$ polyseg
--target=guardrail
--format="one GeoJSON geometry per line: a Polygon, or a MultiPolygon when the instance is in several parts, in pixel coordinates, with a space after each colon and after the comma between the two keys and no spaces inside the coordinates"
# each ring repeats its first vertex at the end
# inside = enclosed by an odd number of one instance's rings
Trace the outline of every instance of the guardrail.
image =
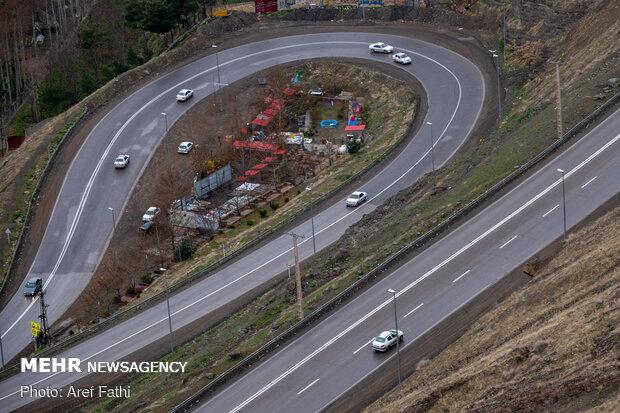
{"type": "Polygon", "coordinates": [[[310,325],[319,320],[338,306],[352,297],[355,293],[364,288],[385,273],[395,263],[415,250],[442,233],[449,227],[464,218],[484,202],[489,200],[540,162],[545,159],[580,132],[591,122],[598,118],[601,114],[620,101],[620,93],[617,93],[602,105],[575,125],[560,138],[533,158],[505,177],[479,196],[432,229],[397,251],[353,284],[290,328],[268,342],[216,378],[170,411],[174,413],[187,412],[228,381],[237,376],[270,353],[279,348],[288,340],[301,333],[310,325]]]}
{"type": "Polygon", "coordinates": [[[28,201],[26,219],[20,232],[16,247],[13,252],[7,273],[0,286],[0,293],[3,290],[6,282],[9,278],[10,274],[14,272],[18,257],[21,253],[24,241],[24,235],[29,227],[32,216],[32,204],[37,198],[45,181],[46,181],[50,171],[56,161],[58,153],[75,129],[81,122],[88,111],[86,107],[82,112],[73,122],[67,131],[66,131],[58,145],[54,149],[49,159],[35,188],[28,201]]]}
{"type": "MultiPolygon", "coordinates": [[[[254,238],[239,248],[201,270],[196,272],[169,286],[169,293],[175,292],[198,280],[211,274],[227,263],[254,248],[270,237],[292,224],[306,213],[310,212],[311,205],[307,204],[304,208],[288,217],[270,228],[261,232],[254,238]]],[[[82,341],[99,332],[107,329],[127,319],[131,316],[166,299],[166,291],[162,291],[138,304],[118,312],[110,317],[76,334],[37,353],[37,357],[48,357],[82,341]]],[[[417,122],[415,118],[405,133],[387,150],[357,173],[353,175],[339,185],[313,201],[315,209],[347,185],[362,177],[372,169],[394,153],[396,149],[406,141],[410,134],[412,126],[417,122]]],[[[14,363],[0,373],[0,380],[17,372],[18,363],[14,363]]],[[[420,98],[416,95],[414,99],[416,107],[415,117],[419,116],[420,98]]]]}

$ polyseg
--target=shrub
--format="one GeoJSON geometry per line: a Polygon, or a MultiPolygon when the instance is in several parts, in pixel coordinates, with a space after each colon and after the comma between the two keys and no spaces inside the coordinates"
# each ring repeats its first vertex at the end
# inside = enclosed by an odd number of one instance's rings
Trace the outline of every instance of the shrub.
{"type": "Polygon", "coordinates": [[[144,284],[149,285],[151,284],[153,280],[150,274],[146,274],[141,277],[141,282],[144,284]]]}
{"type": "Polygon", "coordinates": [[[127,295],[136,295],[137,292],[134,286],[132,285],[131,285],[127,287],[126,292],[127,295]]]}
{"type": "Polygon", "coordinates": [[[192,257],[194,250],[192,246],[187,240],[183,240],[179,246],[175,249],[175,260],[178,261],[183,261],[188,259],[192,257]]]}
{"type": "Polygon", "coordinates": [[[265,218],[266,217],[268,213],[267,210],[263,209],[261,209],[260,211],[259,209],[259,214],[261,218],[265,218]]]}
{"type": "Polygon", "coordinates": [[[272,210],[274,211],[278,209],[279,208],[279,204],[277,202],[273,201],[271,201],[269,205],[272,210]]]}
{"type": "Polygon", "coordinates": [[[284,198],[284,203],[288,203],[289,202],[289,198],[287,197],[284,198]]]}
{"type": "Polygon", "coordinates": [[[254,225],[254,221],[250,220],[249,220],[246,222],[247,226],[252,226],[254,225]]]}

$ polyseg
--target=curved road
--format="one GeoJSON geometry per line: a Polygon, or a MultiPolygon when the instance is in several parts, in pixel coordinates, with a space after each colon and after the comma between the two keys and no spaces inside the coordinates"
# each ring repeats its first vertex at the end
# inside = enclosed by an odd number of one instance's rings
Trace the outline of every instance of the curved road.
{"type": "MultiPolygon", "coordinates": [[[[212,75],[215,68],[215,56],[211,55],[163,76],[134,93],[117,106],[93,129],[71,165],[38,253],[29,275],[42,274],[46,286],[49,318],[52,322],[63,313],[88,283],[111,235],[112,219],[106,207],[122,210],[137,179],[164,133],[162,112],[167,112],[169,124],[177,120],[193,103],[213,92],[212,75]],[[127,170],[115,171],[111,165],[115,154],[125,152],[132,154],[132,162],[127,170]],[[174,102],[174,94],[182,87],[194,88],[197,99],[182,105],[174,102]]],[[[361,58],[392,64],[389,56],[369,54],[367,45],[379,39],[409,53],[414,63],[402,69],[411,73],[421,82],[427,93],[429,109],[425,120],[433,123],[435,164],[439,166],[446,162],[466,139],[477,121],[485,96],[484,79],[476,66],[462,56],[439,46],[405,37],[362,33],[327,33],[271,39],[221,51],[219,57],[223,83],[230,83],[273,65],[303,59],[325,57],[361,58]]],[[[179,329],[211,313],[283,272],[291,261],[290,237],[283,235],[196,284],[193,288],[178,292],[170,299],[173,328],[179,329]]],[[[428,130],[423,128],[396,157],[376,175],[359,188],[369,193],[369,202],[355,210],[346,210],[341,199],[315,216],[317,249],[321,249],[336,241],[348,227],[396,192],[414,183],[416,179],[430,169],[430,150],[428,130]]],[[[59,356],[79,357],[84,361],[108,361],[120,359],[166,336],[166,303],[161,303],[75,346],[59,356]]],[[[0,314],[0,326],[6,357],[11,358],[29,343],[28,321],[37,317],[36,303],[25,299],[17,294],[0,314]]],[[[21,384],[60,387],[79,379],[84,374],[19,374],[0,382],[0,404],[4,411],[28,403],[29,399],[17,397],[16,391],[21,384]]],[[[306,236],[300,247],[302,259],[311,255],[310,222],[304,222],[292,231],[306,236]]]]}
{"type": "MultiPolygon", "coordinates": [[[[567,227],[574,226],[620,192],[620,111],[616,111],[591,132],[518,186],[445,237],[397,269],[333,314],[198,407],[197,412],[314,412],[327,409],[349,389],[388,363],[395,363],[396,348],[385,354],[374,354],[369,341],[380,331],[394,328],[394,307],[388,288],[397,291],[398,324],[405,336],[400,354],[414,348],[416,339],[511,272],[563,234],[562,181],[558,168],[565,170],[567,227]]],[[[393,372],[378,379],[390,383],[396,383],[395,368],[382,370],[393,372]]]]}

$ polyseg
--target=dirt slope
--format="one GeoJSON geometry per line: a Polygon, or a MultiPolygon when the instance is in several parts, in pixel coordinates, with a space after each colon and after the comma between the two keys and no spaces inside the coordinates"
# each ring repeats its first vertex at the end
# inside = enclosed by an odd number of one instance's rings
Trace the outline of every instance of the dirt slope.
{"type": "Polygon", "coordinates": [[[620,305],[620,208],[616,208],[570,237],[567,244],[556,257],[537,271],[526,288],[514,294],[497,308],[480,319],[468,332],[396,389],[367,408],[365,412],[482,411],[616,411],[620,397],[620,305]]]}

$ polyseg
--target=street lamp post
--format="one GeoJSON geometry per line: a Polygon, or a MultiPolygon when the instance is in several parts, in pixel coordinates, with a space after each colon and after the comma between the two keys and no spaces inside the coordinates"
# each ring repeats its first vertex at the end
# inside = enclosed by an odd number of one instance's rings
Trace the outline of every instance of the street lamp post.
{"type": "Polygon", "coordinates": [[[161,115],[163,115],[165,122],[165,132],[169,131],[168,130],[167,115],[167,113],[166,112],[162,112],[161,115]]]}
{"type": "Polygon", "coordinates": [[[496,50],[489,50],[493,57],[495,61],[496,70],[497,86],[497,90],[498,112],[498,124],[502,123],[501,122],[502,112],[501,92],[500,69],[499,55],[496,52],[496,50]]]}
{"type": "Polygon", "coordinates": [[[562,201],[563,207],[562,205],[563,217],[563,232],[564,240],[566,240],[567,232],[566,208],[565,187],[565,173],[563,169],[558,168],[557,171],[561,174],[562,194],[562,201]]]}
{"type": "Polygon", "coordinates": [[[312,236],[313,252],[315,254],[316,254],[315,233],[314,218],[313,203],[313,199],[312,188],[310,187],[306,187],[306,192],[307,190],[310,194],[310,198],[311,216],[312,236]]]}
{"type": "Polygon", "coordinates": [[[5,363],[3,350],[2,339],[2,333],[0,330],[0,353],[1,365],[1,369],[4,370],[5,363]]]}
{"type": "Polygon", "coordinates": [[[430,142],[431,154],[432,169],[433,173],[435,171],[434,154],[434,140],[432,132],[432,122],[426,122],[426,123],[429,127],[430,142]]]}
{"type": "MultiPolygon", "coordinates": [[[[173,337],[171,319],[171,315],[169,299],[169,287],[168,280],[166,277],[165,280],[166,297],[167,307],[168,318],[169,330],[169,336],[170,352],[172,353],[174,348],[173,345],[173,337]]],[[[165,278],[165,274],[166,269],[164,268],[160,268],[160,272],[165,278]]]]}
{"type": "Polygon", "coordinates": [[[401,372],[400,351],[399,346],[400,340],[397,317],[396,295],[396,291],[392,289],[388,289],[387,292],[391,294],[392,294],[394,306],[394,311],[395,325],[397,337],[397,363],[398,369],[397,367],[398,375],[398,383],[400,386],[401,382],[401,372]]]}

